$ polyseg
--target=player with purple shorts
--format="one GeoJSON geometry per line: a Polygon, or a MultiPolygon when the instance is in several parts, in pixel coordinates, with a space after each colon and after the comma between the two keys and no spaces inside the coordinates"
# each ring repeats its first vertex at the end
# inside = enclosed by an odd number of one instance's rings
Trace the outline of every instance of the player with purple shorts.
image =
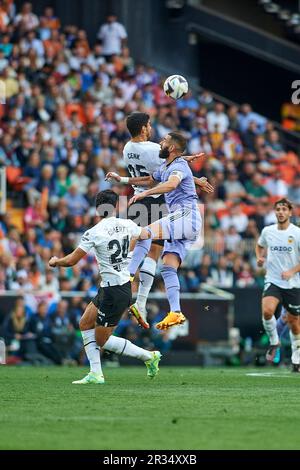
{"type": "Polygon", "coordinates": [[[179,132],[170,132],[161,142],[160,158],[167,160],[151,176],[136,178],[129,178],[129,184],[135,184],[153,187],[132,197],[129,204],[136,203],[144,198],[157,194],[165,194],[165,198],[170,214],[148,226],[149,239],[145,240],[139,240],[135,246],[130,264],[128,269],[133,279],[136,272],[148,253],[153,239],[165,239],[162,256],[163,267],[161,272],[165,285],[170,307],[170,311],[166,317],[155,326],[159,329],[166,329],[172,326],[184,323],[186,317],[181,313],[180,300],[180,286],[177,271],[186,254],[187,249],[196,241],[201,232],[202,222],[197,203],[198,199],[193,176],[188,164],[182,157],[186,144],[186,140],[179,132]]]}

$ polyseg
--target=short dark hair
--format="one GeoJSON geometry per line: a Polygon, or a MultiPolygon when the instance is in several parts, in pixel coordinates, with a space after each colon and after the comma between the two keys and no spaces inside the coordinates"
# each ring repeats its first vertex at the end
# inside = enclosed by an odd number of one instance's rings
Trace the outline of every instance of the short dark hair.
{"type": "Polygon", "coordinates": [[[99,216],[104,218],[112,215],[113,210],[111,209],[116,208],[118,201],[119,197],[117,193],[116,193],[112,190],[106,190],[102,191],[97,194],[95,203],[97,211],[99,216]]]}
{"type": "Polygon", "coordinates": [[[186,138],[180,133],[178,132],[170,132],[168,135],[170,136],[172,140],[175,144],[179,151],[182,153],[185,151],[187,142],[186,138]]]}
{"type": "Polygon", "coordinates": [[[133,112],[127,117],[126,122],[127,127],[132,137],[136,137],[137,136],[141,133],[142,129],[143,126],[147,126],[148,122],[149,122],[150,118],[149,114],[141,112],[133,112]]]}
{"type": "Polygon", "coordinates": [[[279,204],[287,206],[289,210],[292,210],[293,209],[293,205],[291,201],[290,202],[287,198],[283,198],[275,202],[274,206],[275,210],[278,204],[279,206],[279,204]]]}

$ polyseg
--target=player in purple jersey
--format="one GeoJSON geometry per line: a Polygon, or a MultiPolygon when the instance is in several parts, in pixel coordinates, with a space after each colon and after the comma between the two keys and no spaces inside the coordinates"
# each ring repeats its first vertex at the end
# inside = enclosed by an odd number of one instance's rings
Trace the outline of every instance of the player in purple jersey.
{"type": "Polygon", "coordinates": [[[129,268],[132,278],[149,251],[153,239],[164,239],[164,247],[162,255],[163,262],[162,275],[165,285],[170,306],[170,313],[157,325],[157,329],[166,329],[174,325],[181,324],[186,320],[181,311],[180,302],[180,286],[177,271],[186,254],[186,250],[195,242],[201,232],[202,222],[197,205],[197,195],[193,176],[188,164],[182,157],[186,144],[186,140],[179,132],[170,132],[161,142],[160,158],[167,160],[151,176],[138,178],[129,178],[128,183],[146,186],[156,186],[141,193],[134,195],[129,204],[135,203],[146,197],[157,194],[165,194],[165,198],[169,211],[169,215],[148,226],[149,239],[137,241],[129,268]]]}

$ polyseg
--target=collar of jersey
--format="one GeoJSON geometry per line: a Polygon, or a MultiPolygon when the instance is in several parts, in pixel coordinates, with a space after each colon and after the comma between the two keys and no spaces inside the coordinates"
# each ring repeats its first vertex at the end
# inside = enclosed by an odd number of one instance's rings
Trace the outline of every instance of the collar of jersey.
{"type": "Polygon", "coordinates": [[[176,161],[178,159],[183,157],[181,156],[176,157],[172,162],[171,162],[167,164],[166,163],[166,168],[176,161]]]}

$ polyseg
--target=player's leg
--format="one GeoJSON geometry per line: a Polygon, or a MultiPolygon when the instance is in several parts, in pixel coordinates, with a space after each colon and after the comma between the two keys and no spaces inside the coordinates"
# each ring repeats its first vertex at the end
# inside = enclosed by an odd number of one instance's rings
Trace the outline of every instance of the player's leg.
{"type": "Polygon", "coordinates": [[[280,315],[277,320],[276,323],[277,332],[280,339],[285,332],[286,332],[288,328],[287,313],[286,309],[283,306],[281,309],[280,315]]]}
{"type": "Polygon", "coordinates": [[[280,344],[279,343],[279,339],[276,327],[276,323],[275,312],[278,305],[281,299],[270,294],[274,293],[277,294],[277,292],[271,292],[273,284],[269,288],[264,291],[262,302],[262,312],[263,316],[262,321],[265,331],[269,338],[270,346],[267,351],[266,356],[266,360],[269,362],[273,362],[280,344]]]}
{"type": "Polygon", "coordinates": [[[128,267],[131,277],[133,278],[146,257],[149,254],[153,238],[154,239],[163,239],[163,232],[162,228],[161,221],[158,221],[147,227],[149,235],[149,238],[145,240],[139,240],[136,242],[134,250],[132,254],[131,260],[128,267]]]}
{"type": "Polygon", "coordinates": [[[167,329],[172,326],[182,324],[186,319],[181,311],[180,300],[180,285],[177,272],[182,260],[183,260],[186,251],[185,246],[188,242],[180,241],[175,242],[165,242],[165,247],[163,253],[163,267],[161,273],[163,278],[170,307],[170,311],[164,319],[156,325],[157,328],[162,330],[167,329]]]}
{"type": "Polygon", "coordinates": [[[182,240],[191,241],[195,241],[201,230],[202,221],[198,209],[194,210],[188,208],[184,209],[180,209],[169,215],[160,219],[147,227],[150,239],[142,240],[137,241],[133,252],[131,261],[128,268],[132,278],[133,277],[148,254],[151,246],[152,240],[170,240],[178,241],[182,240]]]}
{"type": "Polygon", "coordinates": [[[295,372],[300,372],[300,317],[292,314],[288,311],[288,322],[290,330],[291,348],[292,352],[291,359],[293,370],[295,372]]]}
{"type": "Polygon", "coordinates": [[[161,358],[161,353],[158,351],[149,351],[139,347],[134,344],[130,341],[124,338],[112,335],[113,331],[115,327],[110,327],[96,326],[96,338],[98,345],[109,352],[113,352],[117,354],[135,358],[144,362],[147,368],[147,373],[148,377],[153,377],[157,374],[159,370],[158,365],[161,358]]]}
{"type": "Polygon", "coordinates": [[[300,289],[296,288],[285,290],[284,295],[284,305],[287,310],[287,320],[289,325],[290,331],[291,345],[292,353],[291,360],[294,373],[295,372],[300,372],[300,289]]]}
{"type": "Polygon", "coordinates": [[[90,302],[87,307],[80,321],[79,325],[83,340],[84,347],[90,366],[90,371],[88,375],[82,379],[77,381],[74,381],[73,384],[104,383],[104,381],[101,364],[100,352],[99,347],[96,342],[95,333],[95,324],[97,316],[97,308],[93,302],[90,302]]]}
{"type": "Polygon", "coordinates": [[[157,262],[160,256],[162,249],[162,247],[158,245],[154,242],[151,246],[150,250],[140,268],[139,275],[139,285],[138,289],[136,302],[130,306],[130,311],[134,316],[142,327],[147,329],[150,327],[147,321],[147,315],[146,304],[150,291],[152,287],[155,275],[157,262]]]}
{"type": "MultiPolygon", "coordinates": [[[[163,240],[154,240],[151,245],[150,250],[141,265],[139,272],[139,283],[136,302],[129,308],[131,312],[143,328],[148,328],[146,304],[148,296],[152,287],[155,275],[157,263],[162,251],[163,244],[163,240]]],[[[142,201],[144,210],[142,215],[140,206],[139,211],[142,216],[141,225],[142,227],[148,226],[160,219],[164,216],[168,214],[167,208],[165,204],[164,196],[163,195],[158,198],[146,198],[142,201]]],[[[132,245],[130,250],[133,250],[132,245]]]]}
{"type": "Polygon", "coordinates": [[[102,305],[102,310],[96,320],[97,324],[95,333],[97,344],[104,349],[115,353],[119,355],[124,355],[138,359],[142,361],[146,364],[148,371],[148,377],[154,377],[158,371],[158,366],[161,356],[160,351],[149,351],[135,345],[126,339],[112,335],[114,329],[118,323],[124,312],[129,306],[131,302],[131,289],[130,282],[121,286],[116,286],[109,288],[109,310],[105,308],[108,304],[107,301],[106,305],[102,305]]]}

